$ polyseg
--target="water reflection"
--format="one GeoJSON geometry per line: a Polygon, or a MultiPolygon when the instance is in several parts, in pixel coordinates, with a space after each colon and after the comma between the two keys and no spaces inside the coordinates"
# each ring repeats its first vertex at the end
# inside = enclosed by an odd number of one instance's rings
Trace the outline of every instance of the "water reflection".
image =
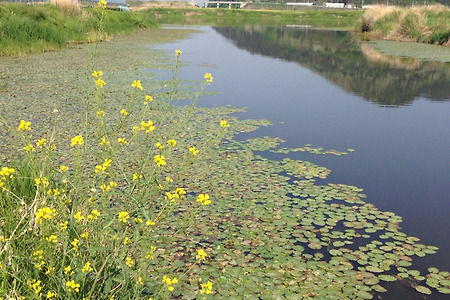
{"type": "Polygon", "coordinates": [[[372,102],[380,105],[391,106],[407,105],[420,95],[435,101],[443,101],[450,100],[450,68],[447,64],[438,62],[423,62],[415,59],[386,56],[367,46],[358,47],[352,40],[351,33],[342,31],[319,30],[302,27],[280,27],[253,25],[241,27],[218,27],[213,29],[233,42],[238,47],[253,53],[295,62],[319,74],[349,92],[359,95],[372,102]]]}

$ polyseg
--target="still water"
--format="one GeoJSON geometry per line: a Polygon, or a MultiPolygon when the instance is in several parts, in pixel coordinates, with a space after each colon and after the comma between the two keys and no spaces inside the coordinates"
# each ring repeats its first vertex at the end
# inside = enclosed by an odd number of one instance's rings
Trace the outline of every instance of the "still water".
{"type": "MultiPolygon", "coordinates": [[[[200,105],[209,107],[226,106],[247,107],[246,113],[239,114],[239,118],[264,118],[273,122],[273,126],[264,127],[253,133],[239,135],[240,139],[265,136],[280,137],[287,141],[281,147],[299,147],[309,144],[326,149],[345,150],[352,147],[356,151],[344,156],[315,155],[301,152],[290,154],[292,158],[310,161],[333,170],[328,182],[355,185],[363,189],[368,201],[385,211],[391,211],[403,217],[402,229],[406,234],[419,237],[422,243],[439,247],[439,253],[415,260],[413,266],[420,270],[435,266],[442,270],[450,270],[450,64],[384,56],[367,47],[356,46],[347,32],[323,31],[308,28],[248,26],[236,28],[220,28],[202,27],[188,39],[160,46],[159,49],[182,50],[182,59],[187,65],[181,69],[181,78],[202,78],[205,72],[211,72],[215,80],[209,90],[219,91],[219,95],[202,97],[200,105]]],[[[278,154],[264,153],[263,155],[276,159],[278,154]]]]}

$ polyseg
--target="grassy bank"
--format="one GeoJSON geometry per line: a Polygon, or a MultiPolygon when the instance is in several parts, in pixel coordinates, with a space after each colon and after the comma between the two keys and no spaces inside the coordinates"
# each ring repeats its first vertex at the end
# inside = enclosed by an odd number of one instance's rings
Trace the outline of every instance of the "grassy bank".
{"type": "Polygon", "coordinates": [[[402,8],[396,7],[374,7],[366,10],[361,19],[360,29],[364,34],[366,39],[382,39],[402,41],[413,41],[450,46],[450,8],[439,5],[434,6],[402,8]]]}
{"type": "Polygon", "coordinates": [[[53,4],[49,3],[38,5],[27,5],[20,3],[0,4],[0,55],[20,55],[61,49],[67,43],[82,43],[107,39],[110,35],[130,33],[137,28],[155,27],[156,23],[140,13],[127,13],[110,10],[100,10],[93,8],[81,8],[75,4],[67,5],[60,1],[53,4]],[[100,24],[102,24],[101,33],[99,35],[100,24]]]}
{"type": "Polygon", "coordinates": [[[344,10],[310,10],[294,11],[260,10],[219,9],[185,8],[157,8],[150,9],[145,12],[150,18],[154,18],[158,23],[173,24],[198,24],[219,26],[253,24],[281,25],[292,24],[306,24],[321,27],[348,29],[354,27],[363,13],[362,11],[344,10]]]}

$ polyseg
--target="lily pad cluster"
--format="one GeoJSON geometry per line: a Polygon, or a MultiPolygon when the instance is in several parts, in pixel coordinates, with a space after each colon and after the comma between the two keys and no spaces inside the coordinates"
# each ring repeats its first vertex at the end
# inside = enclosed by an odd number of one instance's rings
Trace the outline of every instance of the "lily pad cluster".
{"type": "Polygon", "coordinates": [[[332,155],[339,156],[348,154],[355,151],[354,150],[350,148],[346,150],[348,151],[340,151],[332,149],[324,150],[324,148],[322,147],[314,147],[313,148],[311,144],[306,144],[305,146],[296,148],[287,148],[285,147],[274,150],[269,151],[275,153],[281,153],[286,154],[296,152],[307,152],[311,154],[328,155],[332,155]]]}

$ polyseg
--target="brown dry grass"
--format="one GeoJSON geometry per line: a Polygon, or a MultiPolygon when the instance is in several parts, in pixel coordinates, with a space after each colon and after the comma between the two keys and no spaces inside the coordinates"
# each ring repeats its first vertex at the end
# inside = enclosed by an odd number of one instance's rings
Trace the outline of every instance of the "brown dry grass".
{"type": "Polygon", "coordinates": [[[72,0],[50,0],[51,4],[55,6],[59,9],[64,11],[68,13],[75,14],[79,14],[81,11],[81,7],[79,3],[72,0]]]}

